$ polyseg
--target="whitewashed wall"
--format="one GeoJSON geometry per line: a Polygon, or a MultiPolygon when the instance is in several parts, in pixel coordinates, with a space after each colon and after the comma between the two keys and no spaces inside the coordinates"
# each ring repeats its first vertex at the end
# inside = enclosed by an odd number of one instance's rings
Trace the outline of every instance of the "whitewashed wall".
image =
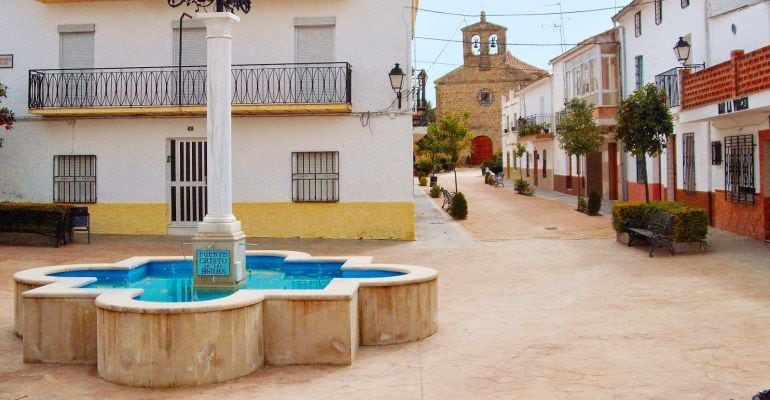
{"type": "MultiPolygon", "coordinates": [[[[95,23],[95,66],[100,67],[159,66],[172,64],[172,24],[183,12],[194,13],[194,8],[169,8],[164,0],[126,0],[48,4],[26,0],[3,0],[3,11],[0,15],[0,54],[14,53],[14,69],[0,69],[0,81],[10,86],[8,104],[19,118],[12,131],[0,133],[5,140],[0,156],[0,200],[52,201],[52,157],[57,154],[96,154],[98,161],[97,183],[99,202],[166,202],[166,143],[169,138],[205,137],[205,117],[76,119],[70,121],[29,116],[26,109],[28,69],[58,68],[59,54],[58,25],[95,23]]],[[[357,115],[262,117],[235,117],[233,125],[234,201],[291,201],[291,151],[340,151],[340,201],[412,201],[411,157],[412,143],[411,113],[406,109],[403,113],[372,115],[368,126],[363,127],[357,115]]],[[[294,17],[336,17],[335,44],[336,61],[346,61],[352,64],[352,105],[356,112],[374,111],[387,108],[395,98],[387,74],[397,61],[409,76],[411,17],[410,1],[340,0],[332,1],[253,2],[251,11],[234,28],[233,63],[294,63],[294,17]]],[[[411,103],[405,98],[404,109],[411,103]]]]}
{"type": "Polygon", "coordinates": [[[760,2],[755,4],[717,15],[709,19],[710,52],[709,65],[717,64],[730,59],[730,51],[736,49],[743,49],[746,53],[768,45],[770,41],[770,4],[766,2],[760,2]],[[732,32],[732,25],[735,25],[735,33],[732,32]]]}

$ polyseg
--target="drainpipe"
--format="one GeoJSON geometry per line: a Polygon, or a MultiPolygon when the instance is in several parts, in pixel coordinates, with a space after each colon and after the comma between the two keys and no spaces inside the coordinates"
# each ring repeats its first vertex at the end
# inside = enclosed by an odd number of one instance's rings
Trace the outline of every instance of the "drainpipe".
{"type": "MultiPolygon", "coordinates": [[[[619,67],[618,71],[619,75],[619,95],[620,99],[625,99],[625,95],[624,90],[625,86],[626,66],[625,58],[626,52],[626,38],[624,26],[617,26],[621,37],[621,43],[619,53],[619,67]]],[[[627,162],[627,154],[625,144],[621,142],[620,145],[620,174],[621,178],[620,187],[621,187],[620,200],[624,201],[628,200],[627,162]]]]}

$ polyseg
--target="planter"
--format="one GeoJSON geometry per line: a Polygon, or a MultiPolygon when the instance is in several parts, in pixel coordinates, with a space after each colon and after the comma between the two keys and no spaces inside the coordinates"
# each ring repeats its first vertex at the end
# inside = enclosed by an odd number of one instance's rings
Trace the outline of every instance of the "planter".
{"type": "MultiPolygon", "coordinates": [[[[702,253],[707,251],[707,242],[702,241],[700,242],[674,242],[672,243],[674,254],[693,253],[702,253]]],[[[630,247],[644,242],[644,238],[638,239],[632,238],[630,234],[626,232],[616,232],[616,241],[630,247]]]]}

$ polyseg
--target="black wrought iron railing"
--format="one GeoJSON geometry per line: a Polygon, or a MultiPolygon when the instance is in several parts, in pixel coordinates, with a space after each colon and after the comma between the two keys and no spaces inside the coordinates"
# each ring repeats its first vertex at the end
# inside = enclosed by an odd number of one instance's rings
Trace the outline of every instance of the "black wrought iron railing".
{"type": "MultiPolygon", "coordinates": [[[[206,105],[206,66],[167,66],[157,67],[29,70],[29,95],[28,104],[30,109],[61,108],[137,107],[151,107],[185,105],[206,105]]],[[[233,65],[233,105],[351,103],[351,65],[344,63],[283,64],[261,64],[233,65]]]]}
{"type": "Polygon", "coordinates": [[[705,64],[694,64],[692,65],[688,65],[681,67],[677,67],[662,73],[655,76],[655,81],[656,85],[663,90],[667,97],[667,105],[671,108],[680,106],[680,77],[679,75],[681,70],[691,70],[691,72],[696,72],[705,68],[705,64]]]}
{"type": "MultiPolygon", "coordinates": [[[[521,117],[517,119],[515,129],[520,132],[527,130],[527,128],[533,128],[542,131],[546,130],[553,132],[554,127],[559,124],[560,116],[559,114],[536,114],[534,115],[530,115],[526,117],[521,117]]],[[[541,133],[539,132],[528,132],[531,133],[541,133]]]]}

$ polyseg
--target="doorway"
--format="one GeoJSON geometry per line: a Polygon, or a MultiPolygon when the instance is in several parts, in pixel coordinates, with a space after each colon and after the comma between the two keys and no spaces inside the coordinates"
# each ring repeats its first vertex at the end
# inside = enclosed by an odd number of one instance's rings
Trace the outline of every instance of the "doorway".
{"type": "Polygon", "coordinates": [[[202,221],[207,211],[207,187],[206,183],[207,171],[207,164],[206,157],[207,143],[205,139],[173,139],[168,141],[167,152],[168,199],[169,213],[169,230],[195,228],[198,222],[202,221]]]}

